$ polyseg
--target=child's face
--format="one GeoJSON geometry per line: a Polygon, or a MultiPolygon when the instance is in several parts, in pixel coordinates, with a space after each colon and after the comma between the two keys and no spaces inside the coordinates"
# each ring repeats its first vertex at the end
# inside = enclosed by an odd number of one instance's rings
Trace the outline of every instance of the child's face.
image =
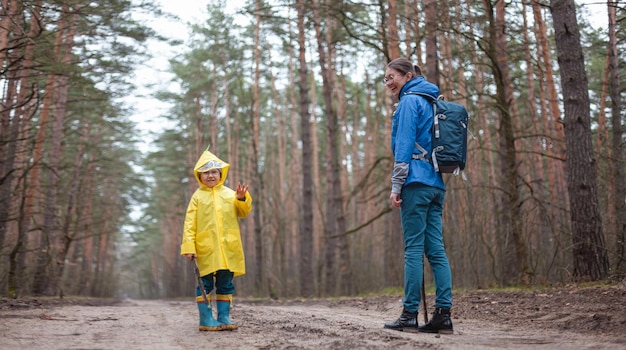
{"type": "Polygon", "coordinates": [[[209,170],[200,174],[200,178],[203,184],[204,184],[208,187],[211,188],[218,184],[221,178],[221,174],[219,170],[215,169],[211,169],[209,170]]]}

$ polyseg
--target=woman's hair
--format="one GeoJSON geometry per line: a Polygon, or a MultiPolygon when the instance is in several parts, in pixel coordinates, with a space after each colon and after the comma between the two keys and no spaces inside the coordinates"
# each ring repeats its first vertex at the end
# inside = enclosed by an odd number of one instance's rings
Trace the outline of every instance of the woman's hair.
{"type": "Polygon", "coordinates": [[[408,59],[401,57],[402,58],[397,58],[391,61],[387,66],[389,68],[393,68],[405,76],[408,72],[412,73],[412,77],[421,76],[422,74],[420,67],[411,63],[408,59]]]}

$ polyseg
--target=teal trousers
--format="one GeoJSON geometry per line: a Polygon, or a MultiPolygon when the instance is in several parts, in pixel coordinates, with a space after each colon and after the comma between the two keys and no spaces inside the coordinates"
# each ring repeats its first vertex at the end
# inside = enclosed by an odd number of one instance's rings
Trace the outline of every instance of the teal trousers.
{"type": "Polygon", "coordinates": [[[435,307],[448,308],[452,307],[452,280],[451,271],[443,240],[442,223],[442,218],[445,190],[417,183],[412,183],[403,187],[401,194],[402,203],[400,210],[404,243],[404,290],[405,298],[403,302],[405,309],[410,312],[418,312],[421,299],[421,291],[423,280],[423,259],[424,253],[432,269],[436,290],[435,307]]]}

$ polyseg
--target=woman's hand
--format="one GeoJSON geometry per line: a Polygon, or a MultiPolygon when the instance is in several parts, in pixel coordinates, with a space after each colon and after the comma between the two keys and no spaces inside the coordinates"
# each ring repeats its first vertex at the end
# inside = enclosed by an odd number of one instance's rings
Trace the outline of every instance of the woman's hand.
{"type": "Polygon", "coordinates": [[[247,190],[248,192],[248,186],[245,184],[238,183],[236,189],[236,198],[239,200],[245,200],[246,195],[245,197],[247,190]]]}
{"type": "Polygon", "coordinates": [[[402,200],[399,193],[391,193],[390,197],[389,198],[391,206],[399,209],[402,202],[402,200]]]}
{"type": "Polygon", "coordinates": [[[190,261],[192,261],[195,257],[196,259],[196,254],[184,254],[184,258],[185,257],[190,261]]]}

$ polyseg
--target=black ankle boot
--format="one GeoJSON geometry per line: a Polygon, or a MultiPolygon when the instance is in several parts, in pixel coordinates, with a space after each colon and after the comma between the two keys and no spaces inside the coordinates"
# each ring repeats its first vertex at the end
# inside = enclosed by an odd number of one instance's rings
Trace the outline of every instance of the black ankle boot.
{"type": "Polygon", "coordinates": [[[419,332],[432,333],[449,334],[453,334],[453,325],[450,316],[450,309],[436,308],[433,313],[433,317],[428,323],[424,325],[419,327],[419,332]]]}
{"type": "Polygon", "coordinates": [[[418,323],[417,319],[418,315],[418,312],[410,312],[403,308],[403,311],[399,318],[394,322],[384,324],[384,328],[402,331],[414,332],[418,332],[418,323]]]}

